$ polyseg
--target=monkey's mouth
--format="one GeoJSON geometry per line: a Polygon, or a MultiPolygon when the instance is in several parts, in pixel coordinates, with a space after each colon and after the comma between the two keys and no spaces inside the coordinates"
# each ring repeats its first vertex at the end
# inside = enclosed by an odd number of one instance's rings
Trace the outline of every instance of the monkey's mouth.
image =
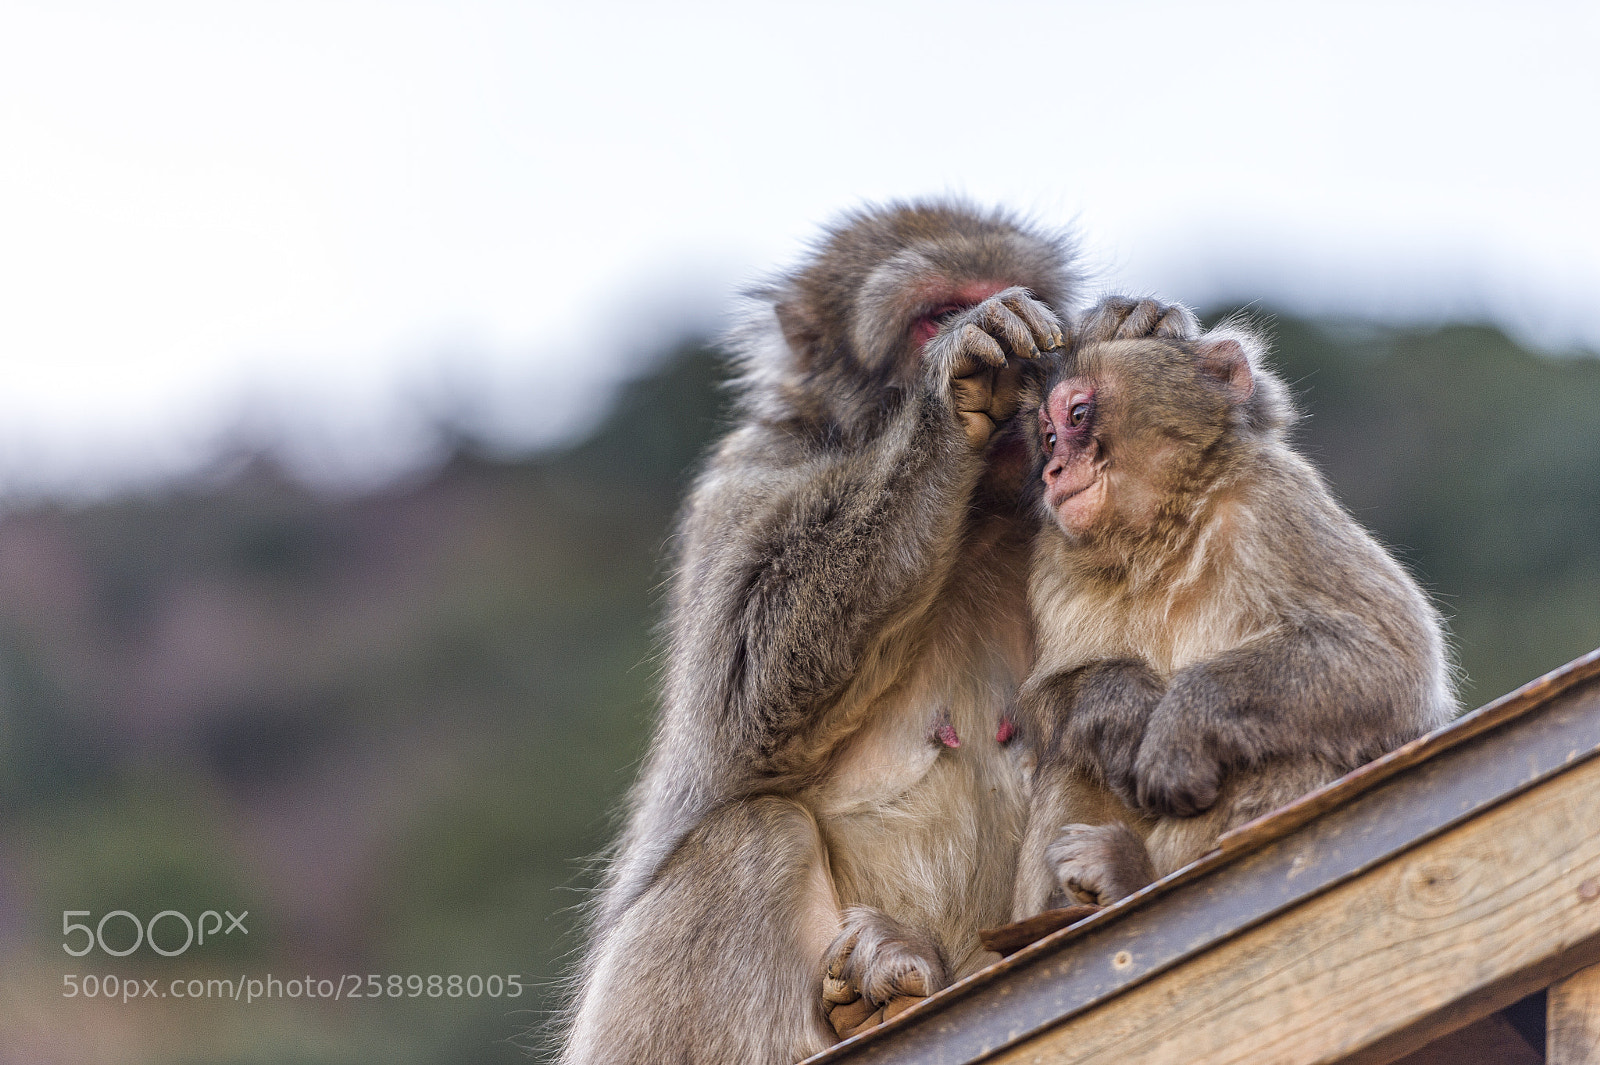
{"type": "Polygon", "coordinates": [[[1075,530],[1084,528],[1091,523],[1104,504],[1106,484],[1103,470],[1094,470],[1084,480],[1070,483],[1057,482],[1047,493],[1046,500],[1057,521],[1066,529],[1075,530]]]}

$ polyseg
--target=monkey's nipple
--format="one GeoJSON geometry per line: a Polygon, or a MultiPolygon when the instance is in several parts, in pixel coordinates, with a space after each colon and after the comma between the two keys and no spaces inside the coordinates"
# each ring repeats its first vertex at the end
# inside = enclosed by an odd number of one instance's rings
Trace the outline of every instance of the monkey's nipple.
{"type": "Polygon", "coordinates": [[[952,723],[948,709],[941,713],[933,732],[933,739],[944,746],[950,748],[959,748],[961,744],[958,734],[952,723]]]}
{"type": "Polygon", "coordinates": [[[1009,717],[1003,717],[996,733],[995,738],[998,743],[1003,745],[1009,742],[1015,736],[1015,726],[1009,717]]]}

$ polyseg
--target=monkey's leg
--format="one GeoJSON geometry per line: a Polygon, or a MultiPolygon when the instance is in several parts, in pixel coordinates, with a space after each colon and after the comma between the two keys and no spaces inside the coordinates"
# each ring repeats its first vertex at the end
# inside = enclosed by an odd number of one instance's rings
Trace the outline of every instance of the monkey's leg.
{"type": "Polygon", "coordinates": [[[1075,901],[1063,888],[1047,851],[1060,835],[1063,824],[1119,822],[1130,814],[1108,790],[1093,782],[1081,771],[1057,761],[1045,760],[1034,771],[1034,792],[1020,852],[1013,899],[1012,921],[1026,920],[1047,909],[1069,905],[1075,901]]]}
{"type": "Polygon", "coordinates": [[[1076,901],[1098,905],[1110,905],[1158,879],[1158,874],[1143,840],[1124,823],[1072,824],[1063,826],[1056,840],[1046,849],[1046,860],[1054,872],[1062,891],[1076,901]]]}
{"type": "Polygon", "coordinates": [[[654,881],[599,938],[563,1061],[564,1065],[727,1065],[789,1065],[836,1042],[816,993],[824,952],[839,930],[838,905],[816,823],[804,808],[786,799],[764,797],[728,806],[707,817],[678,847],[654,881]]]}
{"type": "Polygon", "coordinates": [[[827,965],[823,980],[823,998],[831,1026],[843,1038],[885,1021],[949,983],[945,961],[936,941],[929,934],[911,929],[871,906],[851,906],[843,912],[844,927],[827,952],[827,965]]]}
{"type": "Polygon", "coordinates": [[[1281,759],[1265,765],[1233,771],[1224,778],[1216,804],[1204,813],[1193,817],[1167,817],[1158,819],[1146,838],[1146,844],[1158,875],[1164,876],[1198,859],[1213,849],[1222,834],[1274,810],[1341,775],[1338,767],[1314,758],[1302,759],[1281,759]]]}

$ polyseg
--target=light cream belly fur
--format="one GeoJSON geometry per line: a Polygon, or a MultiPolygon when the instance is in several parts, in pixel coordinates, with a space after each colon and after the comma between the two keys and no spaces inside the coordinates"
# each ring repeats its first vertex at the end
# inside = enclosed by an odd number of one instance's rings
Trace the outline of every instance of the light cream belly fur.
{"type": "Polygon", "coordinates": [[[1001,743],[996,737],[1022,671],[1018,654],[973,655],[969,647],[958,656],[978,658],[969,669],[951,668],[949,659],[930,653],[929,666],[915,671],[910,682],[882,698],[841,754],[828,780],[801,797],[818,817],[841,906],[869,904],[901,922],[931,931],[943,946],[953,979],[962,976],[994,959],[978,947],[976,931],[1008,921],[1014,872],[1026,815],[1028,764],[1020,742],[1001,743]],[[935,738],[935,728],[946,714],[961,744],[951,748],[935,738]]]}

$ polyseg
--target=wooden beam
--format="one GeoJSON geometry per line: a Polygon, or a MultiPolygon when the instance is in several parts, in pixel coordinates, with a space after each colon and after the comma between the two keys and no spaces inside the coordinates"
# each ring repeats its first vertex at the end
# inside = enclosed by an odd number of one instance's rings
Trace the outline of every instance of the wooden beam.
{"type": "MultiPolygon", "coordinates": [[[[1425,743],[1431,753],[1419,765],[1403,750],[1403,768],[1378,780],[1370,774],[1349,782],[1338,805],[1318,807],[1304,823],[1305,811],[1292,811],[1281,836],[1253,832],[1252,845],[1219,852],[957,984],[887,1023],[810,1058],[807,1065],[944,1065],[982,1061],[1086,1010],[1092,1010],[1247,930],[1280,916],[1541,784],[1572,772],[1600,752],[1600,656],[1598,652],[1487,708],[1464,741],[1450,742],[1442,735],[1425,743]]],[[[1452,1022],[1457,1028],[1567,974],[1551,971],[1545,980],[1511,994],[1491,991],[1492,1004],[1452,1022]]]]}
{"type": "Polygon", "coordinates": [[[1595,960],[1600,950],[1600,833],[1600,761],[1590,761],[1271,921],[1230,940],[991,1059],[997,1065],[1064,1065],[1074,1063],[1169,1065],[1229,1065],[1266,1060],[1281,1065],[1392,1061],[1522,995],[1525,985],[1561,968],[1595,960]]]}
{"type": "MultiPolygon", "coordinates": [[[[1590,966],[1550,986],[1548,995],[1546,1062],[1550,1065],[1600,1065],[1600,966],[1590,966]]],[[[1591,889],[1600,896],[1600,881],[1591,881],[1591,889]]]]}

